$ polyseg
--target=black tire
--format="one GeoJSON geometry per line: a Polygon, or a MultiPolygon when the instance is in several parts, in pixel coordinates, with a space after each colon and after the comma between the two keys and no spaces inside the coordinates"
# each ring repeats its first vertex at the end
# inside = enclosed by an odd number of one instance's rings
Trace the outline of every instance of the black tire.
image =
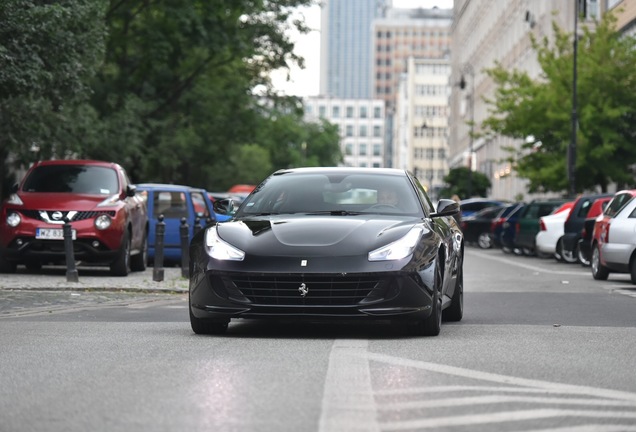
{"type": "Polygon", "coordinates": [[[563,242],[562,238],[560,238],[557,243],[556,248],[555,255],[554,253],[555,259],[559,262],[563,262],[563,242]]]}
{"type": "Polygon", "coordinates": [[[630,264],[630,275],[632,284],[636,284],[636,257],[632,256],[630,264]]]}
{"type": "Polygon", "coordinates": [[[483,232],[479,234],[477,241],[478,246],[482,249],[487,249],[491,248],[493,243],[492,238],[490,233],[486,232],[483,232]]]}
{"type": "Polygon", "coordinates": [[[131,271],[138,272],[145,271],[147,266],[148,258],[148,237],[146,232],[144,232],[144,238],[143,238],[141,251],[137,254],[132,256],[130,260],[131,271]]]}
{"type": "Polygon", "coordinates": [[[578,261],[578,244],[573,251],[570,251],[563,249],[562,252],[563,261],[570,264],[579,262],[578,261]]]}
{"type": "Polygon", "coordinates": [[[224,322],[205,320],[197,318],[193,315],[192,311],[189,305],[189,312],[191,327],[195,334],[212,335],[220,335],[226,333],[228,326],[228,322],[224,322]]]}
{"type": "Polygon", "coordinates": [[[600,259],[600,252],[599,248],[596,243],[593,247],[591,263],[592,275],[595,280],[607,280],[608,276],[609,276],[609,272],[608,268],[602,265],[600,259]]]}
{"type": "Polygon", "coordinates": [[[130,236],[127,230],[126,230],[123,237],[121,246],[117,257],[113,263],[111,263],[110,268],[111,274],[114,276],[127,276],[130,272],[131,259],[130,251],[131,247],[131,243],[130,236]]]}
{"type": "Polygon", "coordinates": [[[442,284],[441,257],[437,258],[435,270],[435,290],[432,301],[432,310],[430,316],[413,324],[412,324],[410,329],[413,334],[421,336],[438,336],[441,330],[442,314],[442,298],[440,290],[442,284]]]}
{"type": "Polygon", "coordinates": [[[591,260],[583,251],[583,247],[582,249],[581,244],[580,241],[577,249],[578,253],[578,260],[581,265],[585,267],[589,267],[591,264],[591,260]]]}
{"type": "Polygon", "coordinates": [[[0,273],[15,273],[17,268],[17,264],[13,262],[8,261],[2,257],[0,257],[0,273]]]}
{"type": "Polygon", "coordinates": [[[453,322],[458,322],[462,320],[463,316],[463,296],[464,292],[463,285],[463,256],[459,263],[458,271],[455,288],[452,299],[451,304],[448,308],[443,311],[443,320],[453,322]]]}
{"type": "Polygon", "coordinates": [[[522,247],[521,249],[522,255],[527,256],[535,256],[535,251],[533,248],[527,247],[522,247]]]}

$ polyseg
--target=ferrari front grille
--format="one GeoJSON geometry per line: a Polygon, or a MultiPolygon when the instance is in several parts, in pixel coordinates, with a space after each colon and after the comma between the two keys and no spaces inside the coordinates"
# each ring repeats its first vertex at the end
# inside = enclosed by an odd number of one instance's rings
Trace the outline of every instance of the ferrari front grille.
{"type": "MultiPolygon", "coordinates": [[[[381,281],[375,276],[323,276],[319,275],[289,276],[255,275],[234,275],[231,279],[231,285],[253,304],[262,305],[291,306],[349,306],[356,305],[369,296],[374,289],[379,286],[381,281]]],[[[373,295],[378,295],[377,288],[373,295]]]]}

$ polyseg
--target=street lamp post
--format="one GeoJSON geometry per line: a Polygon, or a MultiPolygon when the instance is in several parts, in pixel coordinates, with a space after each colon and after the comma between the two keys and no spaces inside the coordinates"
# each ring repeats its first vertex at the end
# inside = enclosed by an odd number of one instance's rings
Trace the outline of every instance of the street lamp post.
{"type": "Polygon", "coordinates": [[[569,191],[570,197],[574,197],[576,193],[576,179],[575,170],[576,166],[577,128],[577,61],[578,39],[578,20],[579,10],[578,6],[579,0],[574,0],[574,25],[573,48],[573,68],[572,91],[571,135],[571,140],[568,147],[567,158],[567,171],[569,183],[569,191]]]}
{"type": "Polygon", "coordinates": [[[474,106],[475,88],[474,69],[470,63],[465,63],[462,68],[462,73],[459,84],[460,89],[464,90],[467,84],[465,76],[466,74],[470,76],[471,84],[471,91],[469,96],[470,106],[470,115],[469,148],[468,169],[469,167],[468,188],[468,198],[472,197],[473,181],[472,167],[473,161],[473,146],[474,124],[474,106]]]}

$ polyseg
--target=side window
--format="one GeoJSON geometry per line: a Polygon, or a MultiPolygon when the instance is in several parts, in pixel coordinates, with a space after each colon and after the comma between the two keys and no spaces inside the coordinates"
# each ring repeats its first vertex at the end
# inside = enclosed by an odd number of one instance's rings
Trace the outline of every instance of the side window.
{"type": "Polygon", "coordinates": [[[412,177],[412,179],[415,183],[417,192],[421,201],[423,205],[427,216],[434,211],[434,207],[429,197],[426,193],[425,190],[416,177],[412,177]]]}
{"type": "Polygon", "coordinates": [[[207,204],[202,193],[200,192],[192,192],[191,195],[192,202],[194,209],[195,214],[200,217],[205,218],[209,217],[210,213],[207,204]]]}
{"type": "Polygon", "coordinates": [[[188,211],[185,198],[185,194],[183,192],[161,191],[156,191],[154,197],[154,205],[153,216],[157,217],[161,214],[163,214],[165,218],[175,218],[188,217],[188,211]]]}

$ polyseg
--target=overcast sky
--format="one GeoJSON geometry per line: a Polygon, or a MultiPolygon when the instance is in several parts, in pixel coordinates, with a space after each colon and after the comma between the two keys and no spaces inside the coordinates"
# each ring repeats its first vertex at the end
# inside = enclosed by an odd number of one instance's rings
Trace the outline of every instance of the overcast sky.
{"type": "MultiPolygon", "coordinates": [[[[310,96],[319,95],[320,49],[320,9],[317,5],[307,8],[302,8],[298,11],[305,16],[307,25],[314,30],[305,35],[299,35],[295,32],[292,36],[296,42],[295,52],[305,58],[306,67],[303,71],[295,67],[291,71],[291,81],[286,82],[286,73],[277,71],[272,74],[272,80],[275,87],[289,95],[303,96],[310,96]]],[[[448,9],[453,7],[453,0],[393,0],[393,6],[397,8],[431,8],[435,6],[448,9]]]]}

